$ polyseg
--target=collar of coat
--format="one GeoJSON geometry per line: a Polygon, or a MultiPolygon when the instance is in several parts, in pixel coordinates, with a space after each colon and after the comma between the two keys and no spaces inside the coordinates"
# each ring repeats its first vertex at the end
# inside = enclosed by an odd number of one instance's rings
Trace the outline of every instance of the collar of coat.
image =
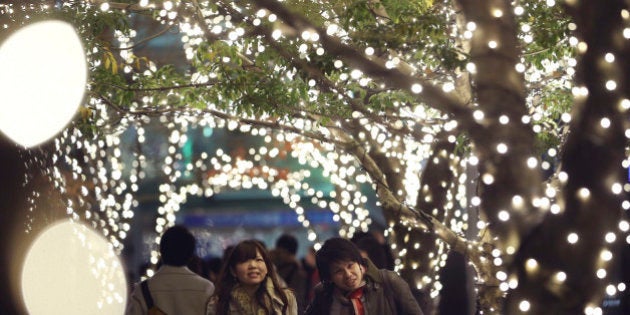
{"type": "MultiPolygon", "coordinates": [[[[274,304],[280,305],[284,306],[284,303],[281,298],[276,292],[275,287],[273,284],[272,280],[269,278],[267,278],[266,285],[267,292],[268,292],[272,299],[274,304]]],[[[281,288],[280,288],[280,290],[285,290],[281,288]]],[[[286,295],[286,290],[285,293],[286,295]]]]}
{"type": "MultiPolygon", "coordinates": [[[[231,300],[241,309],[248,309],[251,297],[245,292],[240,284],[237,284],[233,289],[231,293],[231,300]]],[[[263,284],[268,295],[271,299],[271,305],[272,309],[275,305],[284,306],[284,303],[281,298],[276,292],[272,281],[270,278],[266,278],[263,284]]],[[[269,303],[269,301],[266,302],[269,303]]]]}
{"type": "Polygon", "coordinates": [[[365,258],[365,261],[367,266],[366,271],[364,275],[364,279],[366,277],[370,280],[367,282],[371,282],[375,283],[382,284],[384,280],[383,279],[382,274],[380,273],[378,268],[367,258],[365,258]]]}

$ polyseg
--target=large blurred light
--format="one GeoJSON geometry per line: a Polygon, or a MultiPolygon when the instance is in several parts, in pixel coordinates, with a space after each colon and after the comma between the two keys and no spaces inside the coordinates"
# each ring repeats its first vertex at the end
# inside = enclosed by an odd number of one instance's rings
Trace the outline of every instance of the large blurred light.
{"type": "Polygon", "coordinates": [[[22,293],[28,312],[33,315],[46,314],[84,315],[89,314],[124,314],[127,293],[126,280],[121,263],[111,246],[106,240],[94,231],[80,224],[64,220],[51,226],[38,236],[27,254],[22,272],[22,293]]]}
{"type": "Polygon", "coordinates": [[[87,75],[85,54],[80,40],[73,27],[67,23],[58,21],[44,21],[34,23],[17,30],[0,47],[0,131],[16,142],[27,147],[33,147],[49,139],[64,128],[73,116],[83,97],[87,75]]]}

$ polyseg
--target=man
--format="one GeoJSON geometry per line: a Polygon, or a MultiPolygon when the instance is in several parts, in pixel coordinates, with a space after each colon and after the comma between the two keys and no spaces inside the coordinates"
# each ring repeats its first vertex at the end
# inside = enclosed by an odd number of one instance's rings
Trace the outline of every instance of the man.
{"type": "Polygon", "coordinates": [[[308,307],[305,314],[310,315],[372,315],[376,314],[381,315],[407,314],[422,315],[423,313],[412,294],[407,283],[399,276],[395,272],[376,268],[370,260],[362,257],[358,248],[351,241],[341,238],[331,238],[325,242],[316,255],[316,264],[322,281],[315,289],[315,297],[308,307]]]}
{"type": "MultiPolygon", "coordinates": [[[[150,294],[156,307],[166,314],[204,314],[207,301],[214,291],[213,283],[188,269],[187,265],[193,257],[196,244],[195,238],[185,227],[176,225],[165,231],[160,242],[160,252],[162,264],[154,276],[147,280],[150,294]]],[[[137,282],[129,299],[125,315],[145,314],[148,312],[147,303],[143,295],[141,284],[137,282]]]]}
{"type": "Polygon", "coordinates": [[[305,270],[296,256],[298,246],[298,242],[297,238],[289,234],[283,234],[276,240],[275,247],[269,253],[278,273],[285,282],[288,287],[294,290],[298,306],[298,314],[303,314],[304,308],[306,304],[307,292],[306,288],[307,282],[307,276],[305,270]]]}

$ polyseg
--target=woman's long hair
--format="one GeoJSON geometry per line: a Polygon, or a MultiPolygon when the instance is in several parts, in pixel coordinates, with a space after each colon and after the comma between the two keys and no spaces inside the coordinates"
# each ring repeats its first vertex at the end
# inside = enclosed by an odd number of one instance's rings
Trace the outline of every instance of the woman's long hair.
{"type": "MultiPolygon", "coordinates": [[[[250,259],[255,259],[257,251],[261,253],[268,271],[267,276],[272,281],[275,292],[283,302],[282,314],[286,314],[288,306],[288,298],[284,289],[280,287],[277,273],[265,247],[259,240],[244,240],[237,244],[230,252],[224,263],[217,281],[217,288],[215,295],[219,298],[216,307],[216,314],[223,315],[229,314],[229,308],[231,293],[232,289],[238,284],[238,279],[230,272],[235,269],[237,264],[242,263],[250,259]]],[[[265,278],[256,292],[255,297],[258,304],[264,309],[266,314],[273,314],[272,305],[265,304],[265,296],[269,294],[266,291],[265,278]]]]}

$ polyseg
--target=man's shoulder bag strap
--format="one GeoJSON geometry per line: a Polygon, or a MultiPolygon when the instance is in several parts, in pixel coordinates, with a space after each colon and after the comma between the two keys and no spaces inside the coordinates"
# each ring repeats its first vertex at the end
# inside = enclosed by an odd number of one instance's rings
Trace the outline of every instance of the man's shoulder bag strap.
{"type": "Polygon", "coordinates": [[[159,315],[163,314],[165,315],[167,314],[162,311],[158,308],[158,307],[154,305],[154,302],[149,290],[148,283],[147,279],[141,282],[141,287],[143,295],[144,298],[147,305],[148,313],[148,315],[159,315]]]}

